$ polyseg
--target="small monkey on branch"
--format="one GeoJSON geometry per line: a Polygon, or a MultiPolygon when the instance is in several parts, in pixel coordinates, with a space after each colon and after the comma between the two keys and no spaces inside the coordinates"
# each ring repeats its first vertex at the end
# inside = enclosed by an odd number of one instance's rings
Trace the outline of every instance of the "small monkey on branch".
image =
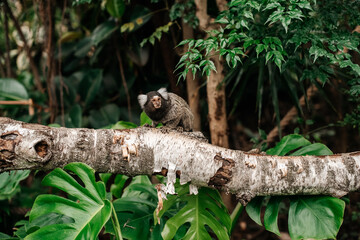
{"type": "Polygon", "coordinates": [[[138,100],[141,107],[148,116],[152,121],[152,127],[156,127],[158,123],[162,123],[166,127],[178,129],[182,129],[185,131],[192,131],[194,118],[189,106],[184,99],[173,93],[168,93],[166,88],[161,88],[157,91],[152,91],[146,94],[142,94],[138,95],[138,100]]]}

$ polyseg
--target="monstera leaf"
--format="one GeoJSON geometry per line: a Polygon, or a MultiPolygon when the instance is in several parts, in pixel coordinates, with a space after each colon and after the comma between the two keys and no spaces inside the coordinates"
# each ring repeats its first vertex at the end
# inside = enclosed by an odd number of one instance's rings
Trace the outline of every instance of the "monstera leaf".
{"type": "MultiPolygon", "coordinates": [[[[183,237],[183,239],[212,239],[209,233],[212,231],[217,237],[217,239],[229,239],[229,230],[231,226],[231,220],[226,208],[222,202],[220,195],[216,190],[208,188],[201,188],[197,195],[181,194],[175,201],[171,198],[170,203],[182,203],[186,202],[186,205],[172,217],[167,221],[161,234],[164,240],[173,239],[176,233],[186,224],[190,224],[190,226],[183,237]]],[[[166,201],[164,202],[164,209],[168,208],[166,201]]]]}
{"type": "MultiPolygon", "coordinates": [[[[161,239],[159,231],[159,226],[154,227],[153,214],[157,205],[157,194],[155,188],[151,183],[147,176],[136,176],[132,181],[124,190],[122,196],[114,201],[113,204],[119,220],[122,234],[124,238],[133,240],[142,239],[161,239]]],[[[113,233],[113,227],[109,221],[106,225],[106,232],[113,233]]]]}
{"type": "Polygon", "coordinates": [[[26,178],[27,178],[30,173],[30,170],[17,170],[19,171],[15,171],[5,172],[0,174],[0,200],[6,199],[10,198],[19,191],[20,191],[19,183],[26,178]]]}
{"type": "Polygon", "coordinates": [[[106,199],[105,186],[103,182],[96,182],[93,169],[82,163],[71,163],[64,167],[64,169],[72,172],[78,176],[81,181],[79,182],[62,169],[56,169],[47,175],[43,180],[42,184],[57,188],[63,191],[72,197],[72,200],[51,194],[41,195],[37,198],[31,211],[29,220],[30,224],[43,216],[51,213],[55,213],[69,217],[74,220],[55,224],[47,225],[28,235],[25,239],[62,239],[96,239],[100,231],[111,216],[112,205],[110,201],[106,199]]]}
{"type": "MultiPolygon", "coordinates": [[[[345,205],[344,201],[335,197],[323,196],[295,196],[289,198],[290,202],[290,206],[288,216],[288,226],[291,239],[335,239],[337,234],[342,223],[345,205]]],[[[318,143],[312,143],[300,135],[295,134],[284,137],[274,148],[268,150],[266,154],[283,156],[286,155],[298,156],[309,155],[330,155],[333,153],[325,145],[318,143]]],[[[267,203],[263,220],[265,229],[279,235],[281,234],[278,228],[278,213],[281,202],[287,197],[279,196],[270,197],[267,203]]],[[[249,216],[256,222],[261,225],[261,211],[265,197],[256,197],[246,206],[246,210],[249,216]]]]}

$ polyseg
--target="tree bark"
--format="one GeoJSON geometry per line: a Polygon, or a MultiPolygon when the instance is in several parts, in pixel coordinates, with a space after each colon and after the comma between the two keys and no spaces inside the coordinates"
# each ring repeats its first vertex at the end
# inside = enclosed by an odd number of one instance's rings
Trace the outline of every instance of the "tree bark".
{"type": "Polygon", "coordinates": [[[278,195],[324,194],[340,197],[351,191],[356,191],[360,189],[360,152],[347,153],[328,156],[277,156],[263,155],[228,149],[210,144],[205,140],[194,133],[181,133],[174,130],[165,133],[160,129],[144,127],[129,130],[53,128],[36,124],[30,124],[17,121],[7,118],[0,118],[0,172],[11,170],[22,169],[50,170],[58,167],[62,167],[71,162],[84,162],[99,172],[119,173],[128,175],[151,174],[159,173],[165,169],[167,173],[167,192],[174,193],[174,186],[176,175],[180,175],[180,183],[190,182],[195,186],[212,186],[235,194],[245,204],[255,196],[278,195]]]}
{"type": "MultiPolygon", "coordinates": [[[[201,129],[201,120],[199,100],[200,100],[199,89],[199,80],[195,75],[195,79],[193,76],[191,71],[189,71],[186,77],[186,81],[188,100],[189,106],[191,110],[194,115],[194,131],[200,131],[201,129]]],[[[188,24],[183,21],[182,20],[183,39],[193,39],[194,37],[194,33],[192,27],[188,24]]],[[[187,48],[187,45],[185,45],[185,48],[187,48]]]]}
{"type": "MultiPolygon", "coordinates": [[[[211,140],[212,143],[223,147],[229,147],[228,136],[228,129],[226,109],[226,99],[225,86],[220,86],[220,84],[224,78],[222,61],[220,60],[218,56],[215,56],[210,59],[214,62],[217,72],[212,71],[207,83],[207,94],[209,114],[208,116],[209,120],[211,140]]],[[[212,24],[214,21],[207,13],[207,0],[194,0],[197,8],[196,15],[199,20],[200,29],[204,31],[208,31],[216,27],[212,24]]],[[[217,0],[217,4],[220,11],[225,10],[223,6],[226,6],[226,1],[217,0]]],[[[214,53],[210,54],[214,56],[214,53]]]]}
{"type": "Polygon", "coordinates": [[[54,1],[39,0],[39,14],[43,23],[45,30],[45,45],[44,47],[46,55],[46,68],[43,73],[46,73],[46,78],[47,92],[49,97],[50,115],[50,121],[54,122],[56,115],[57,117],[58,104],[56,94],[56,88],[54,80],[56,68],[54,56],[54,49],[55,45],[54,40],[54,23],[53,18],[55,9],[54,5],[54,1]]]}

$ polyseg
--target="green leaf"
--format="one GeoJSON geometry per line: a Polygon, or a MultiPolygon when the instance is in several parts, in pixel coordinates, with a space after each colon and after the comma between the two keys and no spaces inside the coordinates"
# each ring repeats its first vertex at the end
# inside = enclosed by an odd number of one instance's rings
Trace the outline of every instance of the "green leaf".
{"type": "Polygon", "coordinates": [[[127,175],[117,174],[115,178],[114,183],[111,185],[110,190],[113,195],[118,198],[120,198],[122,193],[122,191],[124,187],[126,182],[129,177],[125,176],[127,175]]]}
{"type": "Polygon", "coordinates": [[[190,223],[190,226],[183,239],[211,239],[208,231],[205,226],[208,226],[217,237],[217,238],[222,240],[229,239],[229,230],[231,226],[231,221],[226,209],[221,200],[219,193],[215,190],[208,188],[200,188],[198,195],[189,195],[185,194],[179,197],[181,200],[187,202],[187,204],[171,218],[167,221],[161,234],[164,240],[173,239],[178,229],[186,223],[190,223]]]}
{"type": "Polygon", "coordinates": [[[333,153],[326,145],[319,143],[315,143],[306,146],[289,155],[292,156],[297,156],[314,155],[318,156],[325,155],[332,155],[333,153]]]}
{"type": "Polygon", "coordinates": [[[0,200],[9,199],[20,190],[19,185],[20,181],[21,181],[27,178],[30,173],[30,170],[17,170],[19,171],[15,171],[5,172],[0,174],[0,200]]]}
{"type": "Polygon", "coordinates": [[[111,126],[106,128],[111,128],[112,126],[113,125],[110,125],[115,123],[119,120],[121,111],[120,111],[119,107],[115,104],[108,104],[98,109],[100,110],[90,110],[90,112],[89,121],[92,127],[97,128],[102,128],[106,126],[111,126]]]}
{"type": "Polygon", "coordinates": [[[259,225],[262,226],[261,217],[261,210],[264,197],[260,196],[258,196],[254,198],[246,205],[246,211],[250,218],[254,221],[259,225]]]}
{"type": "Polygon", "coordinates": [[[106,0],[106,8],[110,15],[116,18],[121,18],[124,13],[125,9],[125,4],[124,0],[106,0]]]}
{"type": "Polygon", "coordinates": [[[80,128],[82,125],[82,110],[79,104],[75,104],[77,105],[72,106],[69,113],[70,118],[72,123],[75,128],[80,128]]]}
{"type": "MultiPolygon", "coordinates": [[[[157,205],[157,192],[147,176],[136,176],[125,190],[121,198],[115,200],[113,204],[119,220],[123,237],[127,239],[148,239],[152,232],[152,226],[154,225],[153,214],[157,205]]],[[[111,225],[107,222],[106,227],[106,232],[112,232],[113,230],[111,225]]],[[[160,239],[159,235],[154,239],[160,239]]]]}
{"type": "Polygon", "coordinates": [[[137,5],[132,9],[131,13],[130,20],[131,21],[126,23],[121,26],[121,32],[126,32],[124,31],[133,32],[137,30],[143,26],[150,20],[152,15],[147,7],[141,5],[137,5]]]}
{"type": "Polygon", "coordinates": [[[265,45],[263,44],[259,44],[256,46],[256,50],[257,56],[258,57],[261,52],[265,49],[265,45]]]}
{"type": "Polygon", "coordinates": [[[118,121],[118,122],[114,124],[111,128],[112,129],[130,129],[138,127],[137,125],[131,122],[122,121],[118,121]]]}
{"type": "Polygon", "coordinates": [[[84,187],[66,172],[58,168],[49,173],[42,181],[44,185],[57,188],[72,196],[75,200],[68,199],[58,196],[47,194],[41,195],[37,197],[30,213],[30,224],[38,218],[45,214],[54,213],[62,214],[75,220],[74,222],[49,225],[41,228],[27,236],[26,239],[76,239],[95,239],[104,225],[110,217],[112,205],[106,198],[106,194],[104,182],[95,182],[95,171],[83,163],[70,163],[63,168],[72,172],[78,176],[81,180],[84,187]]]}
{"type": "Polygon", "coordinates": [[[0,100],[25,100],[29,99],[29,96],[27,91],[23,85],[18,81],[14,79],[6,78],[0,78],[0,100]]]}
{"type": "Polygon", "coordinates": [[[303,137],[303,136],[295,134],[291,134],[284,137],[281,140],[275,147],[268,150],[267,151],[266,153],[269,155],[274,155],[283,156],[289,153],[289,152],[298,148],[306,146],[312,144],[307,140],[303,137]]]}
{"type": "Polygon", "coordinates": [[[108,20],[97,26],[93,31],[91,35],[91,40],[92,44],[96,46],[102,41],[110,36],[113,32],[117,30],[117,26],[115,22],[116,21],[108,20]]]}
{"type": "Polygon", "coordinates": [[[87,71],[78,88],[78,91],[85,102],[85,106],[89,106],[95,98],[99,90],[101,85],[102,79],[103,70],[97,69],[92,69],[87,71]]]}
{"type": "Polygon", "coordinates": [[[271,197],[266,207],[265,213],[264,216],[264,223],[265,229],[274,233],[280,236],[280,232],[278,228],[278,222],[277,224],[278,218],[278,216],[279,206],[283,198],[281,197],[271,197]]]}
{"type": "Polygon", "coordinates": [[[292,239],[306,239],[310,238],[315,239],[335,239],[343,220],[343,216],[345,207],[345,203],[343,200],[333,197],[311,196],[307,197],[303,196],[304,197],[296,197],[291,199],[288,219],[289,233],[292,239]]]}
{"type": "Polygon", "coordinates": [[[150,125],[152,124],[152,120],[148,117],[144,111],[143,111],[140,116],[140,124],[141,126],[145,124],[149,124],[150,125]]]}

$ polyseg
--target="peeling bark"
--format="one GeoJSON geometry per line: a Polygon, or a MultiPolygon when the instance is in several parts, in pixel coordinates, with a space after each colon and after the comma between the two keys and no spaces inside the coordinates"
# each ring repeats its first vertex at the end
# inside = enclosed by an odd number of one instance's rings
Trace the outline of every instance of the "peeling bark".
{"type": "Polygon", "coordinates": [[[167,191],[173,194],[176,175],[180,176],[180,183],[190,182],[195,186],[214,186],[219,189],[236,194],[238,198],[246,202],[256,196],[277,195],[323,194],[340,197],[351,191],[356,191],[360,189],[360,152],[349,153],[327,156],[273,156],[257,154],[223,148],[209,143],[195,133],[181,133],[174,130],[164,134],[160,129],[144,127],[129,130],[52,128],[35,124],[29,124],[5,118],[0,118],[0,172],[19,169],[27,169],[50,170],[58,167],[62,167],[71,162],[84,162],[99,172],[119,173],[129,175],[150,174],[164,172],[168,176],[167,191]]]}

